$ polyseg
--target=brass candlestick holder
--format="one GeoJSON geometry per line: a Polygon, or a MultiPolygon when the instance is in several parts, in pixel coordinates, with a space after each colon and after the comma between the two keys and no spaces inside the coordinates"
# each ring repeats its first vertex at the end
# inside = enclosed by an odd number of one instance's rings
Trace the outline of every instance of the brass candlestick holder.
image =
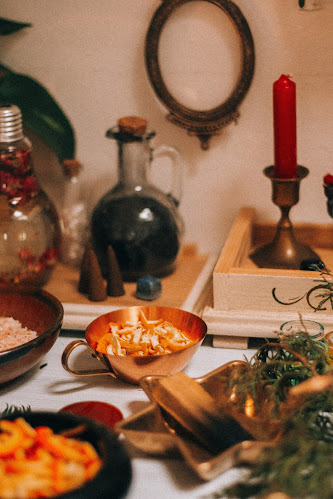
{"type": "Polygon", "coordinates": [[[279,207],[281,211],[281,217],[277,225],[277,229],[274,239],[269,243],[264,245],[253,251],[250,257],[259,267],[268,268],[300,269],[302,262],[306,260],[320,260],[317,254],[308,246],[297,241],[294,234],[292,224],[289,218],[289,213],[291,208],[299,202],[299,193],[300,181],[308,175],[309,170],[302,166],[298,165],[296,178],[276,178],[274,175],[274,166],[269,166],[264,169],[264,173],[272,182],[272,202],[279,207]]]}

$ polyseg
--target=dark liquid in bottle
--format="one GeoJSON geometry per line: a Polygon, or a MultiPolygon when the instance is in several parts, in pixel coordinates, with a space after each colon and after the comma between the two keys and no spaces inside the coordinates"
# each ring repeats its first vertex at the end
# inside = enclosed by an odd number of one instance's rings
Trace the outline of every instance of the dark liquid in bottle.
{"type": "Polygon", "coordinates": [[[150,197],[133,196],[111,199],[106,196],[100,201],[93,212],[91,229],[93,243],[104,277],[107,278],[107,263],[106,258],[108,245],[112,245],[117,257],[124,281],[134,281],[140,276],[149,274],[161,277],[173,271],[176,258],[179,248],[179,229],[168,207],[150,197]]]}

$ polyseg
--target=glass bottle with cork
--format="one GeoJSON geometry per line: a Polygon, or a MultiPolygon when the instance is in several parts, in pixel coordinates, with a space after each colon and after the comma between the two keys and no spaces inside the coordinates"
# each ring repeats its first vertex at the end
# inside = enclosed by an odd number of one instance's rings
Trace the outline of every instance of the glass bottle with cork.
{"type": "Polygon", "coordinates": [[[163,145],[155,149],[151,148],[150,141],[155,135],[155,131],[147,131],[147,121],[140,117],[131,116],[118,119],[117,125],[107,131],[106,136],[117,141],[118,149],[118,183],[100,199],[93,211],[91,219],[91,230],[92,242],[103,274],[107,279],[107,249],[110,245],[115,252],[124,281],[134,281],[144,275],[164,276],[171,273],[175,268],[176,260],[181,244],[183,232],[183,224],[178,208],[180,198],[182,165],[179,153],[175,148],[163,145]],[[159,156],[165,156],[172,160],[173,182],[171,192],[166,193],[147,180],[151,162],[159,156]]]}

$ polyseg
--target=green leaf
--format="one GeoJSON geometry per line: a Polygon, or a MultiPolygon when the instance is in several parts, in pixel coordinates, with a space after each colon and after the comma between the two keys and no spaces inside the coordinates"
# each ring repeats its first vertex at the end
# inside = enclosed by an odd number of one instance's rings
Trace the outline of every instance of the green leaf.
{"type": "Polygon", "coordinates": [[[37,81],[27,75],[15,73],[8,68],[0,64],[0,100],[4,103],[16,104],[21,109],[24,127],[28,128],[46,142],[49,146],[56,154],[60,162],[66,159],[75,159],[75,136],[71,124],[63,111],[46,89],[37,81]]]}
{"type": "Polygon", "coordinates": [[[26,27],[30,27],[32,25],[29,23],[22,23],[3,18],[0,17],[0,35],[8,35],[18,31],[26,27]]]}

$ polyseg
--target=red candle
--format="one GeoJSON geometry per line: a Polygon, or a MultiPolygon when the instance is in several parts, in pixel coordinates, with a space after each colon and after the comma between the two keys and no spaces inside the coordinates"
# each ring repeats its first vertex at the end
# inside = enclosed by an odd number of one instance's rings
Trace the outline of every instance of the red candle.
{"type": "Polygon", "coordinates": [[[296,140],[296,86],[294,82],[289,79],[287,75],[282,75],[273,85],[273,101],[274,123],[274,175],[278,178],[293,178],[297,176],[297,163],[296,140]]]}

